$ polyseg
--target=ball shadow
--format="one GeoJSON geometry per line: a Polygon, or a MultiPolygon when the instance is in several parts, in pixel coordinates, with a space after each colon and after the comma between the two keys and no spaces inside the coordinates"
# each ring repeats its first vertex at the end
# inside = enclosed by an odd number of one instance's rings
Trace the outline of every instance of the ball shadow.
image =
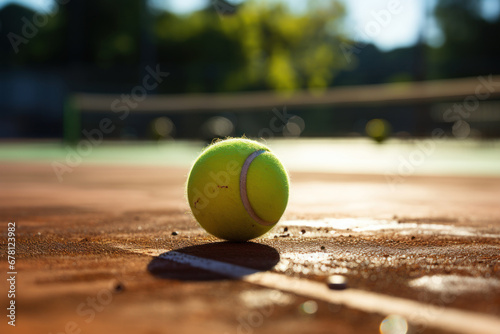
{"type": "Polygon", "coordinates": [[[243,243],[221,242],[212,243],[182,248],[163,253],[151,260],[146,269],[153,275],[159,278],[189,281],[206,281],[215,280],[234,279],[254,273],[266,271],[271,269],[281,260],[277,250],[269,246],[250,242],[243,243]]]}

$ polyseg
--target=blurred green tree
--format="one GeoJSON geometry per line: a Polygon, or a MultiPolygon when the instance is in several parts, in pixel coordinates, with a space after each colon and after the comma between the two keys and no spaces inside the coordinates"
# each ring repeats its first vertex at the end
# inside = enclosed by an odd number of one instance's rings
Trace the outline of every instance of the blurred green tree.
{"type": "Polygon", "coordinates": [[[500,73],[500,44],[498,40],[500,33],[500,15],[494,20],[486,20],[481,13],[481,2],[465,0],[440,0],[436,5],[434,13],[444,38],[443,44],[436,48],[430,48],[428,53],[429,73],[429,78],[443,78],[460,77],[500,73]]]}
{"type": "Polygon", "coordinates": [[[344,38],[338,30],[345,12],[343,7],[339,2],[333,1],[321,5],[312,1],[303,13],[292,13],[287,6],[279,2],[247,1],[240,5],[228,15],[219,15],[213,7],[185,16],[176,16],[166,12],[158,15],[155,26],[155,33],[159,60],[182,64],[187,68],[188,91],[225,91],[271,89],[283,92],[289,92],[301,88],[308,88],[318,91],[330,85],[335,74],[341,69],[346,67],[346,62],[338,47],[339,41],[344,38]]]}
{"type": "Polygon", "coordinates": [[[122,0],[118,8],[115,2],[109,1],[88,0],[84,1],[74,0],[63,5],[55,6],[53,11],[48,13],[37,13],[16,5],[12,5],[1,10],[2,16],[7,16],[1,21],[9,23],[4,28],[6,36],[12,35],[9,41],[10,45],[7,55],[1,59],[6,63],[34,66],[60,65],[74,62],[78,62],[102,66],[114,64],[136,64],[139,58],[140,23],[141,5],[144,0],[122,0]],[[23,41],[17,43],[17,50],[12,41],[23,41]]]}
{"type": "MultiPolygon", "coordinates": [[[[340,28],[345,12],[339,1],[319,2],[310,1],[305,11],[293,12],[284,3],[253,0],[246,1],[224,14],[208,0],[206,9],[184,15],[175,15],[167,11],[146,8],[145,0],[123,0],[118,7],[114,1],[85,0],[73,0],[47,14],[47,23],[38,27],[37,36],[30,38],[28,42],[19,45],[19,52],[2,58],[2,63],[35,66],[70,66],[77,65],[83,68],[89,85],[111,84],[114,79],[120,81],[123,75],[112,76],[107,69],[112,69],[116,72],[134,72],[134,76],[138,79],[145,64],[160,63],[165,70],[171,71],[175,80],[162,85],[161,92],[208,92],[271,89],[286,93],[305,87],[317,92],[329,86],[337,73],[347,65],[338,45],[343,38],[340,28]]],[[[9,22],[9,29],[20,34],[22,30],[21,16],[32,22],[33,12],[16,7],[12,10],[16,13],[9,22]]]]}
{"type": "Polygon", "coordinates": [[[58,21],[45,14],[38,13],[30,9],[20,5],[14,4],[10,4],[0,10],[0,32],[2,37],[0,40],[0,65],[12,65],[16,66],[21,65],[42,63],[50,60],[59,49],[60,52],[60,39],[54,36],[53,32],[61,27],[58,21]]]}

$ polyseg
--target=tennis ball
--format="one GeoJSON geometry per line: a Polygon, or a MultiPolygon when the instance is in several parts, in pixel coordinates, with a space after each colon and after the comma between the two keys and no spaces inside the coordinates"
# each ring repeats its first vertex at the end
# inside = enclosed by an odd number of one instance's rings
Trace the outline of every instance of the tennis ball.
{"type": "Polygon", "coordinates": [[[187,196],[191,210],[196,220],[206,231],[215,236],[230,241],[246,241],[261,236],[270,230],[279,220],[285,210],[288,201],[289,181],[287,173],[280,161],[265,145],[252,140],[237,138],[233,138],[216,142],[205,149],[195,162],[189,174],[187,184],[187,196]]]}

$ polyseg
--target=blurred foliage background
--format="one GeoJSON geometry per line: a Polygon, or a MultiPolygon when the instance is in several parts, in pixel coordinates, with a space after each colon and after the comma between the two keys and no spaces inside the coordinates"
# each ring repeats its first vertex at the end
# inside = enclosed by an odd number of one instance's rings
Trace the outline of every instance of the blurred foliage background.
{"type": "MultiPolygon", "coordinates": [[[[221,0],[207,1],[205,9],[182,15],[151,7],[145,0],[123,0],[119,2],[107,0],[59,0],[50,13],[39,13],[15,3],[0,8],[0,87],[2,94],[0,105],[0,137],[56,137],[62,135],[62,111],[67,95],[73,92],[122,93],[141,82],[147,65],[154,68],[157,64],[171,75],[153,92],[163,94],[184,93],[207,93],[270,90],[285,94],[304,89],[319,93],[329,87],[500,74],[500,18],[485,18],[481,10],[481,1],[455,0],[436,0],[428,17],[438,23],[441,39],[439,43],[429,43],[425,38],[425,23],[420,40],[412,46],[382,52],[373,44],[353,40],[346,22],[346,9],[342,1],[309,1],[304,12],[293,12],[284,2],[251,0],[234,3],[221,0]]],[[[322,121],[338,124],[339,135],[360,130],[370,117],[377,118],[377,112],[343,123],[341,113],[337,121],[325,115],[326,110],[310,110],[309,135],[326,135],[333,134],[322,128],[322,121]]],[[[403,120],[394,119],[393,127],[415,135],[411,111],[403,120]]]]}
{"type": "MultiPolygon", "coordinates": [[[[335,28],[341,23],[345,8],[335,0],[327,4],[315,5],[312,1],[303,15],[292,14],[287,6],[278,2],[270,4],[260,1],[248,1],[234,8],[230,14],[219,12],[209,2],[206,9],[186,15],[178,15],[165,11],[154,11],[142,0],[122,0],[118,10],[115,2],[91,0],[83,1],[73,0],[57,9],[50,17],[47,24],[38,28],[37,37],[25,44],[20,41],[18,53],[14,52],[11,39],[3,37],[1,61],[3,66],[55,67],[79,65],[85,75],[83,89],[95,89],[105,82],[112,84],[123,82],[121,76],[129,71],[129,80],[133,81],[137,68],[146,64],[160,63],[174,72],[176,81],[162,86],[160,92],[211,92],[268,89],[284,91],[302,88],[324,88],[331,84],[336,73],[346,67],[344,57],[339,53],[338,42],[344,38],[335,28]]],[[[24,24],[20,17],[32,18],[35,13],[28,9],[14,4],[1,9],[2,31],[22,32],[24,24]]]]}

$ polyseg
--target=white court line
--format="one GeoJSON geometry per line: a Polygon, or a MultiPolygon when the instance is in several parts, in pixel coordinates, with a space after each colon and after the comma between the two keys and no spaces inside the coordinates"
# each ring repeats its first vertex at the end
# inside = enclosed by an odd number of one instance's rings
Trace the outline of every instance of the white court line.
{"type": "Polygon", "coordinates": [[[119,248],[141,254],[153,256],[163,259],[189,265],[195,268],[206,270],[268,288],[279,290],[331,303],[343,305],[369,313],[377,313],[385,316],[393,314],[400,315],[412,324],[467,334],[473,333],[482,334],[498,334],[500,327],[500,319],[493,316],[472,312],[426,304],[419,302],[356,289],[348,289],[340,291],[330,290],[326,284],[305,279],[290,277],[280,274],[269,272],[259,272],[253,269],[218,261],[167,250],[141,249],[133,249],[117,245],[119,248]]]}
{"type": "Polygon", "coordinates": [[[463,227],[451,225],[435,224],[409,223],[399,222],[396,220],[390,220],[366,218],[326,218],[317,220],[286,220],[281,222],[280,226],[310,227],[315,228],[325,228],[342,231],[365,232],[392,231],[396,231],[400,234],[408,235],[414,233],[427,233],[468,237],[496,238],[500,238],[500,234],[494,234],[481,232],[472,227],[463,227]]]}
{"type": "Polygon", "coordinates": [[[220,274],[226,276],[233,278],[239,278],[251,275],[259,272],[259,270],[243,267],[223,262],[212,260],[178,252],[174,251],[169,251],[171,252],[159,254],[158,258],[169,260],[179,263],[183,264],[187,264],[193,267],[206,270],[220,274]]]}

